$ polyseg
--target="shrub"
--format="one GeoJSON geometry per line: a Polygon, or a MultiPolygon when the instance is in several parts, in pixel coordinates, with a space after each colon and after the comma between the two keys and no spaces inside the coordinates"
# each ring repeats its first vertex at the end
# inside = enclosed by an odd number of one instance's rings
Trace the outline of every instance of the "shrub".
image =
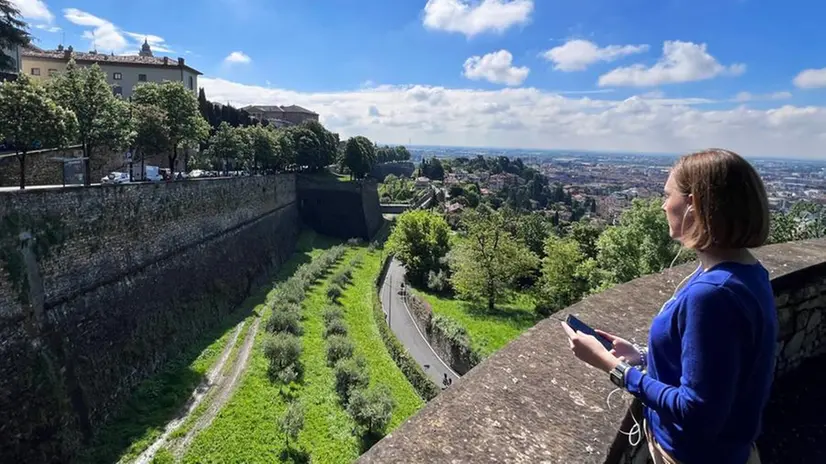
{"type": "Polygon", "coordinates": [[[368,247],[368,251],[371,253],[376,251],[376,250],[380,248],[380,246],[377,241],[372,241],[368,247]]]}
{"type": "Polygon", "coordinates": [[[294,400],[288,407],[282,416],[278,420],[279,429],[285,434],[287,447],[290,445],[290,440],[296,441],[301,430],[303,429],[305,421],[305,414],[303,406],[298,402],[294,400]]]}
{"type": "Polygon", "coordinates": [[[298,362],[302,349],[301,340],[293,334],[282,332],[272,336],[265,341],[264,348],[265,355],[270,361],[271,370],[275,373],[279,372],[287,367],[298,362]]]}
{"type": "Polygon", "coordinates": [[[428,278],[427,285],[430,290],[441,293],[447,291],[450,287],[449,275],[443,270],[439,270],[437,273],[431,270],[428,274],[428,278]]]}
{"type": "Polygon", "coordinates": [[[329,301],[333,302],[337,302],[343,293],[342,288],[338,285],[332,282],[327,289],[327,297],[329,301]]]}
{"type": "Polygon", "coordinates": [[[324,310],[322,315],[325,325],[329,324],[333,320],[339,319],[343,319],[344,315],[341,307],[336,305],[328,305],[324,310]]]}
{"type": "Polygon", "coordinates": [[[347,268],[338,272],[332,277],[331,281],[332,283],[341,287],[345,287],[352,282],[352,273],[351,269],[347,268]]]}
{"type": "Polygon", "coordinates": [[[305,299],[305,292],[303,284],[298,280],[294,279],[290,279],[281,286],[279,290],[278,295],[276,298],[276,304],[280,301],[291,303],[299,304],[305,299]]]}
{"type": "Polygon", "coordinates": [[[296,335],[302,335],[301,319],[300,314],[294,310],[274,310],[267,322],[267,330],[273,332],[287,332],[296,335]]]}
{"type": "Polygon", "coordinates": [[[276,377],[282,384],[288,385],[293,382],[297,380],[300,376],[299,367],[295,364],[290,364],[277,372],[276,377]]]}
{"type": "Polygon", "coordinates": [[[347,328],[344,322],[341,318],[337,318],[329,321],[326,325],[323,336],[326,338],[336,335],[347,336],[347,328]]]}
{"type": "Polygon", "coordinates": [[[382,435],[391,418],[394,406],[394,400],[388,388],[382,385],[378,387],[369,389],[356,389],[351,392],[347,410],[359,426],[369,433],[376,435],[382,435]]]}
{"type": "Polygon", "coordinates": [[[352,342],[344,336],[335,335],[327,338],[327,359],[330,366],[335,365],[335,363],[342,359],[352,357],[354,351],[354,347],[352,342]]]}
{"type": "Polygon", "coordinates": [[[355,359],[351,358],[347,359],[343,359],[336,363],[334,371],[335,377],[335,387],[337,392],[345,405],[349,402],[350,393],[355,389],[366,388],[369,383],[369,375],[366,369],[364,358],[360,358],[355,359]]]}
{"type": "Polygon", "coordinates": [[[347,243],[348,245],[353,246],[358,246],[362,244],[362,239],[358,238],[352,238],[347,241],[347,243]]]}

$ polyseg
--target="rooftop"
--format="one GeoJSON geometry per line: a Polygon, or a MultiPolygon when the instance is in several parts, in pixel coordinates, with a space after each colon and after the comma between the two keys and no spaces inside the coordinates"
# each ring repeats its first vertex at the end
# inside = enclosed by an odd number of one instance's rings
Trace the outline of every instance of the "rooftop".
{"type": "Polygon", "coordinates": [[[160,57],[148,55],[121,55],[107,54],[95,52],[81,52],[75,51],[70,47],[64,49],[60,48],[55,50],[45,50],[32,46],[22,48],[21,54],[21,58],[58,60],[66,62],[72,57],[78,64],[88,64],[97,63],[101,65],[107,64],[138,65],[177,68],[183,67],[199,75],[203,73],[185,64],[184,58],[173,59],[166,57],[160,57]]]}
{"type": "Polygon", "coordinates": [[[301,113],[317,115],[317,113],[297,105],[280,106],[278,105],[249,105],[240,109],[247,111],[274,112],[284,112],[301,113]]]}

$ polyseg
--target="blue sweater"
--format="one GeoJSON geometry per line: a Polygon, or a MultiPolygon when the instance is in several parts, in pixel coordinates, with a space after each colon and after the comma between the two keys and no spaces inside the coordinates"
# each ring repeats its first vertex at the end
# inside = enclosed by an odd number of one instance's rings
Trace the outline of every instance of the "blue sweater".
{"type": "Polygon", "coordinates": [[[700,267],[673,298],[664,304],[662,311],[653,321],[649,332],[648,373],[631,368],[626,375],[627,389],[645,404],[645,417],[654,436],[664,450],[683,464],[746,463],[753,443],[760,432],[762,414],[769,396],[774,373],[775,353],[778,325],[773,293],[767,272],[761,264],[722,263],[705,272],[700,267]]]}

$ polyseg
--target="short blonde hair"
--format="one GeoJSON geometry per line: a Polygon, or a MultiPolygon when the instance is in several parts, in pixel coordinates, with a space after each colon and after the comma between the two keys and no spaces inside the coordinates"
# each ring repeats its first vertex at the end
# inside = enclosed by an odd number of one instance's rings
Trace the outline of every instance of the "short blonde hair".
{"type": "Polygon", "coordinates": [[[768,238],[770,214],[765,186],[755,169],[744,159],[732,151],[721,149],[708,149],[681,157],[674,167],[672,173],[680,193],[693,196],[693,222],[683,234],[683,242],[686,247],[701,250],[712,248],[734,249],[739,248],[752,248],[762,246],[768,238]]]}

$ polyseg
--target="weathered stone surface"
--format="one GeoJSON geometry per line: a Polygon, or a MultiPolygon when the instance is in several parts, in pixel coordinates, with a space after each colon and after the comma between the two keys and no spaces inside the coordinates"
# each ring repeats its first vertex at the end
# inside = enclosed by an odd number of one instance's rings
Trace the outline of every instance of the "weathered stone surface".
{"type": "Polygon", "coordinates": [[[315,230],[324,234],[346,239],[356,237],[367,240],[374,236],[380,227],[383,220],[378,199],[377,184],[375,180],[367,179],[357,182],[342,182],[309,176],[300,175],[297,180],[298,196],[302,220],[315,230]]]}
{"type": "MultiPolygon", "coordinates": [[[[478,463],[484,462],[523,463],[531,462],[578,463],[630,462],[639,452],[628,445],[627,436],[617,433],[630,403],[629,396],[613,395],[611,410],[605,402],[613,387],[605,373],[588,367],[573,357],[558,322],[571,312],[591,325],[623,336],[637,343],[645,343],[650,320],[669,297],[680,280],[694,269],[694,263],[630,282],[590,297],[542,322],[477,366],[413,417],[360,458],[363,463],[478,463]]],[[[788,333],[778,340],[777,374],[781,376],[803,361],[801,354],[806,334],[794,332],[798,308],[791,303],[791,294],[815,295],[825,288],[820,285],[826,273],[826,240],[769,246],[755,251],[770,273],[776,296],[781,302],[788,301],[788,333]],[[800,291],[809,286],[817,287],[817,291],[800,291]]]]}

